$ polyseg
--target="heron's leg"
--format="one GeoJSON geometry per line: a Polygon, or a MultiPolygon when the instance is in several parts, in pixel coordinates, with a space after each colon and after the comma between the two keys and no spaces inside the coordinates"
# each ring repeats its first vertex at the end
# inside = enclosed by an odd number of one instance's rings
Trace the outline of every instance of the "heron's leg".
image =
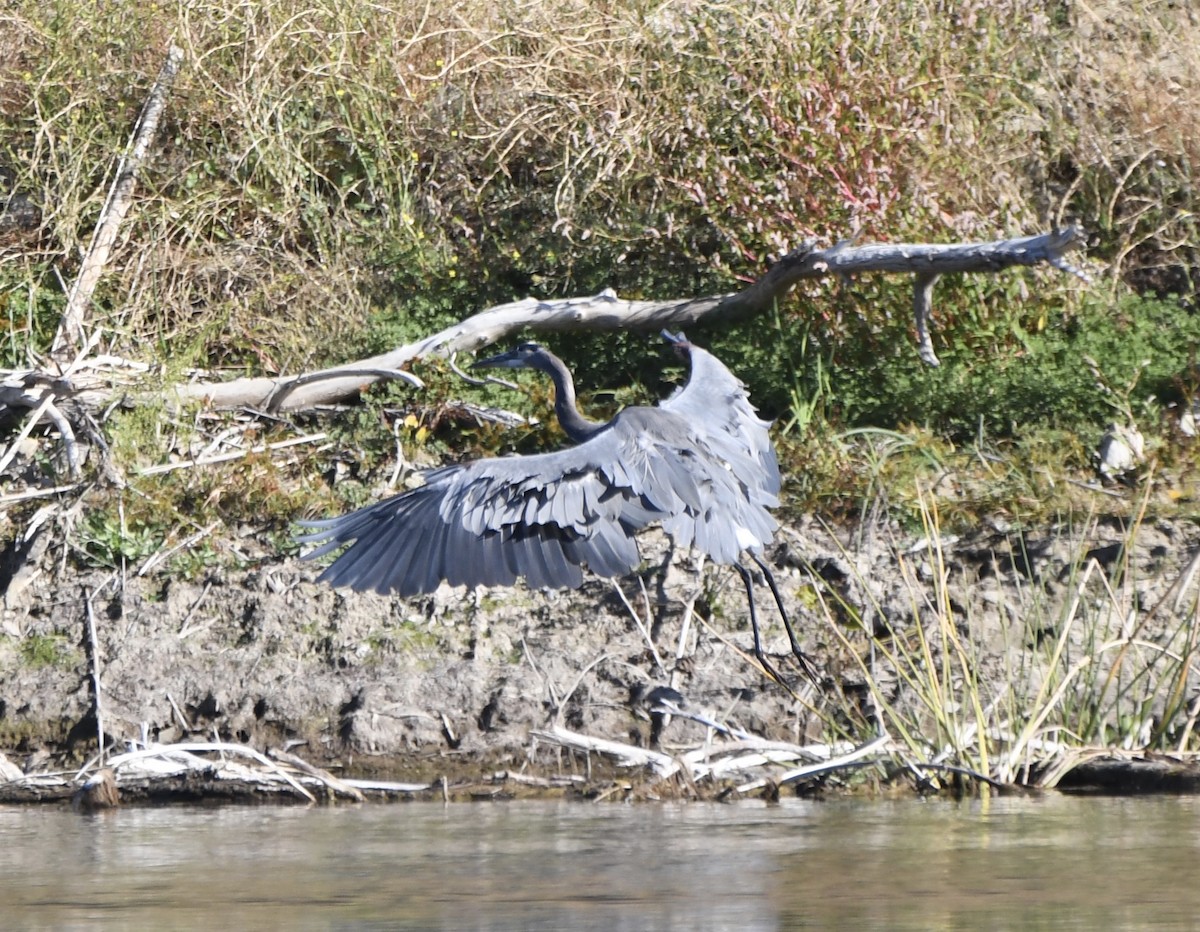
{"type": "Polygon", "coordinates": [[[763,649],[760,630],[757,619],[755,603],[753,593],[753,581],[750,573],[741,563],[735,562],[733,565],[742,578],[746,591],[753,637],[754,653],[757,660],[769,677],[790,691],[790,688],[775,669],[767,660],[763,649]]]}
{"type": "Polygon", "coordinates": [[[819,671],[814,662],[806,655],[802,649],[790,618],[782,602],[782,598],[773,575],[764,561],[754,552],[749,554],[764,575],[774,598],[790,642],[791,649],[806,676],[815,684],[820,684],[819,671]]]}

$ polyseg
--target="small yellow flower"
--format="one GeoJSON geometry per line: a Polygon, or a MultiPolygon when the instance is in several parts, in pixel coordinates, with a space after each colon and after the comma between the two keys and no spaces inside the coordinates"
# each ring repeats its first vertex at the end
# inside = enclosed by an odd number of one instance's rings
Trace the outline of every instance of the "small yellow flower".
{"type": "Polygon", "coordinates": [[[435,61],[436,67],[440,68],[444,67],[444,60],[439,58],[435,61]]]}

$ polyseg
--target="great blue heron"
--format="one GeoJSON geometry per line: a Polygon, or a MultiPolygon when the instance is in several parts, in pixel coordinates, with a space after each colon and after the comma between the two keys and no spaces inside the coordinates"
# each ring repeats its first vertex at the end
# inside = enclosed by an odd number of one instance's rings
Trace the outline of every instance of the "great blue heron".
{"type": "Polygon", "coordinates": [[[764,656],[749,571],[739,560],[744,550],[764,574],[783,619],[792,650],[808,676],[814,675],[786,612],[777,585],[761,554],[778,525],[769,510],[779,504],[780,476],[766,421],[756,415],[742,383],[712,354],[665,330],[663,335],[692,366],[687,385],[656,407],[627,407],[606,424],[589,420],[578,412],[572,375],[561,360],[537,343],[523,343],[511,351],[476,362],[472,368],[533,368],[548,374],[555,385],[555,413],[566,435],[578,445],[547,454],[483,459],[428,471],[423,485],[341,517],[302,523],[317,530],[299,540],[321,545],[306,556],[309,560],[351,544],[318,578],[332,585],[409,596],[431,592],[440,584],[506,586],[523,577],[531,588],[576,588],[583,582],[582,566],[603,578],[627,575],[641,563],[635,533],[656,521],[682,547],[694,546],[717,563],[734,566],[746,587],[756,658],[773,680],[784,682],[764,656]]]}

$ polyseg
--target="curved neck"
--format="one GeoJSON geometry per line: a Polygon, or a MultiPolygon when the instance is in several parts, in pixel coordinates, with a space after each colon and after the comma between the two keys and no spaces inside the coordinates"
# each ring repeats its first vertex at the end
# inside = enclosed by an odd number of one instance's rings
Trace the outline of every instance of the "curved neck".
{"type": "Polygon", "coordinates": [[[576,395],[572,376],[564,363],[555,356],[545,351],[537,357],[536,367],[549,375],[553,382],[555,390],[554,410],[562,428],[569,438],[578,443],[588,440],[607,425],[587,419],[578,411],[576,395]]]}

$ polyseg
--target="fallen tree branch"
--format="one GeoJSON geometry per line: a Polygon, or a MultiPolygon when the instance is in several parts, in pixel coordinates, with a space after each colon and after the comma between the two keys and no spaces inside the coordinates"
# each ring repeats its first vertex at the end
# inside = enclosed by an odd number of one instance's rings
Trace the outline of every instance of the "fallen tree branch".
{"type": "MultiPolygon", "coordinates": [[[[293,776],[265,755],[249,746],[227,742],[215,741],[211,742],[195,742],[153,747],[128,752],[110,759],[107,765],[115,771],[138,762],[145,764],[152,760],[160,765],[155,769],[156,774],[184,772],[197,769],[210,770],[218,774],[229,764],[223,760],[225,753],[249,757],[264,768],[259,777],[275,777],[281,780],[299,795],[314,803],[316,798],[293,776]],[[222,761],[211,761],[198,757],[200,752],[216,752],[222,755],[222,761]]],[[[234,779],[248,779],[250,775],[237,772],[234,779]]]]}
{"type": "MultiPolygon", "coordinates": [[[[886,757],[892,742],[890,736],[882,735],[839,757],[793,769],[782,774],[774,781],[779,786],[849,767],[867,759],[874,760],[886,757]]],[[[755,780],[736,787],[739,793],[751,792],[764,787],[765,781],[755,780]]]]}
{"type": "Polygon", "coordinates": [[[267,754],[272,758],[286,762],[302,772],[323,782],[329,789],[360,802],[366,802],[366,796],[356,787],[339,779],[324,769],[316,767],[298,756],[281,749],[270,749],[267,754]]]}
{"type": "Polygon", "coordinates": [[[417,359],[430,356],[447,357],[459,351],[475,352],[525,329],[537,332],[637,330],[656,331],[666,327],[689,327],[702,322],[734,322],[766,312],[801,280],[871,271],[915,274],[914,314],[921,356],[928,364],[938,364],[928,333],[932,287],[940,275],[959,272],[995,272],[1007,267],[1043,264],[1083,277],[1083,273],[1065,260],[1066,252],[1082,244],[1082,234],[1075,226],[1050,233],[1000,241],[946,245],[912,244],[850,246],[841,244],[822,251],[807,245],[780,259],[758,280],[738,293],[660,302],[622,300],[610,289],[589,297],[549,300],[530,298],[495,306],[426,338],[355,364],[284,379],[244,378],[221,383],[199,382],[176,387],[180,399],[202,400],[216,407],[262,407],[274,410],[293,410],[342,401],[388,374],[393,374],[417,359]]]}
{"type": "MultiPolygon", "coordinates": [[[[998,271],[1008,267],[1044,264],[1085,278],[1082,272],[1067,262],[1066,253],[1082,244],[1082,233],[1074,227],[1035,236],[979,243],[941,245],[911,244],[853,246],[843,243],[822,251],[807,245],[782,258],[755,282],[737,293],[670,301],[627,301],[608,289],[592,297],[549,300],[530,298],[495,306],[426,338],[360,362],[285,378],[241,378],[225,382],[197,381],[168,388],[178,401],[200,401],[217,408],[247,407],[274,413],[345,401],[381,379],[403,379],[420,388],[421,380],[404,369],[415,360],[430,356],[451,358],[459,351],[475,352],[525,329],[540,332],[583,330],[657,330],[714,321],[731,322],[767,312],[801,280],[871,271],[914,274],[913,313],[920,357],[930,365],[938,365],[929,331],[933,287],[941,274],[998,271]]],[[[80,458],[70,422],[57,407],[64,399],[92,409],[119,397],[146,367],[120,358],[80,356],[66,371],[66,377],[25,370],[0,373],[0,414],[13,409],[33,409],[17,441],[0,453],[0,471],[10,463],[20,442],[41,419],[51,418],[59,430],[72,476],[78,476],[80,458]]],[[[200,465],[199,461],[155,467],[142,474],[200,465]]],[[[64,333],[75,326],[64,321],[64,333]]]]}
{"type": "Polygon", "coordinates": [[[619,766],[638,767],[651,767],[660,778],[670,777],[681,770],[681,763],[669,755],[656,751],[602,738],[586,735],[554,725],[550,730],[537,730],[530,732],[533,738],[573,750],[589,753],[598,753],[616,759],[619,766]]]}
{"type": "Polygon", "coordinates": [[[815,761],[775,778],[766,777],[737,786],[737,792],[749,792],[773,784],[780,785],[847,767],[866,758],[886,757],[892,739],[884,735],[859,747],[819,745],[803,746],[749,737],[725,743],[706,743],[698,748],[674,757],[661,752],[579,733],[555,725],[551,729],[531,732],[534,738],[576,751],[601,754],[616,759],[619,766],[651,768],[658,779],[665,779],[682,772],[693,785],[700,780],[717,780],[738,772],[775,766],[800,760],[815,761]]]}
{"type": "Polygon", "coordinates": [[[415,388],[421,389],[425,387],[423,381],[412,373],[396,369],[367,368],[360,366],[353,366],[318,372],[291,378],[279,383],[266,399],[265,408],[270,414],[280,410],[288,396],[297,389],[317,382],[345,378],[380,380],[389,379],[406,381],[415,388]]]}

